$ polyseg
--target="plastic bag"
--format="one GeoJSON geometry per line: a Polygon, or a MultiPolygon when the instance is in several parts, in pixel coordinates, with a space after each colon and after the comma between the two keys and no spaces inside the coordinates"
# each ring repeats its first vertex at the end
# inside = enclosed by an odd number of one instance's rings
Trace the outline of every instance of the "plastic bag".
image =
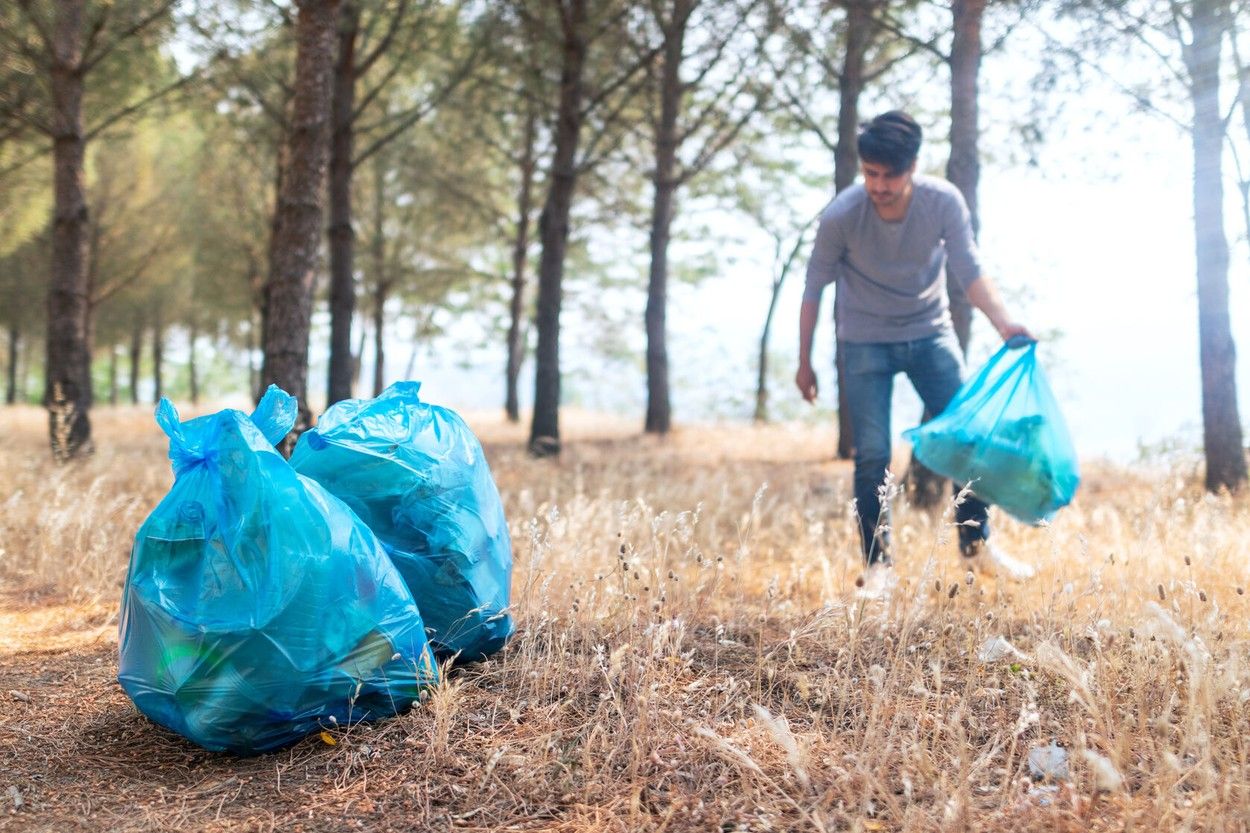
{"type": "Polygon", "coordinates": [[[972,379],[964,384],[941,415],[903,435],[913,444],[915,456],[930,469],[961,484],[970,483],[977,496],[1029,524],[1047,521],[1072,500],[1080,481],[1076,454],[1065,422],[1042,369],[1036,358],[1036,342],[1018,337],[1005,344],[972,379]]]}
{"type": "Polygon", "coordinates": [[[437,655],[459,654],[464,659],[478,659],[500,650],[515,627],[508,612],[512,561],[511,542],[499,494],[477,438],[455,411],[420,402],[420,382],[398,382],[374,399],[343,400],[329,408],[314,427],[300,436],[290,464],[351,506],[379,537],[413,592],[437,655]]]}
{"type": "Polygon", "coordinates": [[[163,398],[155,415],[169,439],[175,479],[171,490],[137,531],[122,603],[119,682],[143,715],[206,748],[248,754],[277,748],[321,728],[394,714],[410,705],[438,675],[415,601],[375,536],[348,508],[314,482],[299,476],[273,447],[292,427],[296,414],[294,398],[271,386],[253,417],[232,409],[181,423],[172,404],[163,398]]]}

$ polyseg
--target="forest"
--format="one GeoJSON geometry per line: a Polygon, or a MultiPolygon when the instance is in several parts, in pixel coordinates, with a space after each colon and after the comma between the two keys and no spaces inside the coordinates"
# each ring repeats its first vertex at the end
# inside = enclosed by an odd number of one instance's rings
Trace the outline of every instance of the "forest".
{"type": "MultiPolygon", "coordinates": [[[[291,830],[392,829],[641,830],[1238,829],[1250,815],[1246,582],[1247,454],[1235,336],[1250,245],[1250,1],[1229,0],[11,0],[0,5],[0,474],[0,691],[9,708],[0,730],[0,830],[291,830]],[[1123,465],[1085,455],[1077,500],[1038,527],[995,516],[996,539],[1039,568],[1027,586],[973,574],[952,556],[959,503],[941,478],[898,447],[881,496],[894,499],[897,587],[884,601],[864,597],[851,471],[855,451],[838,334],[821,325],[838,361],[821,375],[828,408],[806,418],[792,380],[796,355],[780,316],[802,288],[822,205],[862,176],[856,138],[874,115],[906,109],[924,129],[923,171],[957,188],[979,234],[988,171],[1041,169],[1057,136],[1083,129],[1093,166],[1108,149],[1130,158],[1145,135],[1179,136],[1188,153],[1168,161],[1188,181],[1185,274],[1147,274],[1120,302],[1181,280],[1191,301],[1160,340],[1190,338],[1197,446],[1123,465]],[[422,377],[434,358],[498,385],[492,409],[465,411],[497,481],[513,549],[513,641],[490,661],[451,668],[411,712],[379,722],[329,727],[283,751],[246,759],[202,750],[141,718],[117,686],[118,601],[136,533],[173,481],[151,407],[167,396],[189,417],[257,403],[272,384],[293,395],[299,413],[278,448],[286,457],[329,407],[422,377]],[[682,355],[678,346],[749,303],[751,364],[682,355]],[[677,407],[692,378],[730,375],[742,389],[715,394],[745,405],[716,424],[677,407]],[[762,242],[759,303],[721,291],[746,230],[762,242]],[[641,380],[630,409],[583,408],[581,392],[623,390],[622,365],[641,380]]],[[[998,348],[959,282],[947,277],[950,316],[966,361],[998,348]]],[[[1072,319],[1039,323],[1049,335],[1077,325],[1082,298],[1071,298],[1072,319]]],[[[1027,312],[1029,295],[1003,278],[1004,294],[1027,312]]],[[[1129,323],[1106,310],[1110,344],[1129,323]]]]}

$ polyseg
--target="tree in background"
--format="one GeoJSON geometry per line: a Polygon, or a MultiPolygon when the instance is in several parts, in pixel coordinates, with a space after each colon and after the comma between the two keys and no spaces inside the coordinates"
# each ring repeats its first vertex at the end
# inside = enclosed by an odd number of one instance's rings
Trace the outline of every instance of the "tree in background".
{"type": "Polygon", "coordinates": [[[629,47],[628,31],[620,30],[628,21],[629,5],[613,2],[590,3],[586,0],[550,0],[516,5],[519,14],[534,21],[531,31],[542,38],[552,37],[560,55],[560,81],[547,193],[539,222],[541,245],[537,307],[537,332],[534,409],[528,447],[537,457],[559,454],[560,359],[559,336],[564,272],[574,195],[579,177],[594,167],[614,146],[621,118],[639,90],[635,79],[654,55],[649,52],[639,55],[629,47]],[[593,117],[600,123],[579,154],[585,124],[593,117]]]}
{"type": "MultiPolygon", "coordinates": [[[[1224,61],[1226,41],[1236,38],[1234,0],[1160,0],[1129,5],[1115,0],[1101,0],[1095,3],[1066,3],[1063,9],[1068,19],[1080,24],[1080,47],[1051,35],[1051,44],[1082,65],[1092,65],[1130,95],[1137,106],[1162,115],[1188,136],[1192,147],[1194,223],[1206,488],[1211,491],[1242,489],[1247,481],[1247,464],[1237,398],[1236,357],[1229,311],[1229,246],[1225,230],[1223,156],[1232,112],[1224,112],[1221,101],[1223,79],[1236,76],[1236,54],[1231,68],[1224,61]],[[1152,96],[1101,65],[1103,56],[1116,54],[1127,67],[1138,61],[1151,68],[1150,86],[1166,81],[1165,91],[1181,92],[1185,109],[1170,106],[1167,95],[1152,96]]],[[[1246,96],[1244,84],[1237,91],[1237,97],[1246,96]]]]}
{"type": "Polygon", "coordinates": [[[716,4],[702,0],[667,0],[650,4],[650,24],[658,49],[647,119],[652,147],[652,201],[650,231],[650,264],[645,318],[647,388],[648,392],[644,431],[663,435],[670,430],[672,417],[667,339],[668,257],[678,191],[701,173],[736,140],[743,128],[762,108],[768,96],[763,42],[771,32],[771,20],[758,0],[716,4]]]}
{"type": "Polygon", "coordinates": [[[356,300],[352,200],[352,176],[360,164],[401,137],[448,98],[468,78],[478,58],[477,44],[459,44],[464,34],[485,38],[486,32],[473,33],[461,16],[461,3],[448,4],[434,0],[377,0],[373,2],[347,0],[342,8],[333,86],[329,197],[330,301],[331,331],[327,394],[328,405],[351,396],[355,364],[351,347],[351,329],[356,300]],[[384,95],[389,87],[399,87],[403,94],[384,95]]]}
{"type": "Polygon", "coordinates": [[[18,0],[0,10],[0,53],[24,62],[41,86],[36,103],[16,111],[27,127],[51,139],[54,171],[54,213],[51,238],[51,269],[48,293],[45,403],[49,413],[49,439],[54,456],[63,462],[92,451],[89,413],[92,403],[91,358],[88,315],[88,207],[85,194],[83,168],[88,142],[109,126],[128,117],[187,81],[181,77],[155,89],[124,71],[140,57],[148,55],[167,24],[175,0],[134,0],[112,3],[64,0],[51,7],[28,0],[18,0]],[[87,81],[105,81],[95,89],[87,81]]]}
{"type": "MultiPolygon", "coordinates": [[[[19,165],[0,177],[0,326],[4,327],[0,343],[5,355],[4,403],[12,405],[24,396],[24,375],[20,370],[30,351],[30,344],[42,327],[42,315],[29,304],[29,300],[44,291],[45,282],[40,279],[47,269],[37,261],[47,252],[46,230],[47,214],[50,204],[50,191],[43,185],[47,177],[35,164],[19,165]]],[[[32,138],[26,135],[21,120],[0,117],[0,170],[7,168],[18,160],[29,158],[36,149],[32,138]]],[[[17,87],[23,80],[19,77],[0,77],[0,83],[11,84],[7,89],[16,90],[12,99],[0,96],[0,107],[20,108],[25,105],[25,94],[17,87]]]]}
{"type": "Polygon", "coordinates": [[[330,147],[330,110],[339,0],[300,0],[295,28],[297,50],[292,91],[291,114],[283,151],[284,166],[275,206],[265,295],[264,360],[261,372],[261,385],[276,384],[298,399],[300,412],[290,438],[282,444],[287,453],[297,435],[311,425],[311,412],[307,403],[308,352],[314,289],[322,235],[324,194],[330,147]]]}

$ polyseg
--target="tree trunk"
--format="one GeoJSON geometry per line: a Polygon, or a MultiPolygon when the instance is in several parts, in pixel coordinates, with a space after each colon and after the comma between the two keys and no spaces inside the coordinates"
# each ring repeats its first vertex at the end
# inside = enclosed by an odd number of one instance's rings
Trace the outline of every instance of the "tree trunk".
{"type": "Polygon", "coordinates": [[[527,337],[526,288],[530,221],[535,165],[534,157],[537,128],[537,115],[532,106],[527,106],[526,120],[520,169],[521,180],[517,203],[517,224],[513,247],[513,266],[507,351],[505,411],[509,422],[516,423],[520,421],[518,386],[520,370],[524,360],[527,337]]]}
{"type": "Polygon", "coordinates": [[[367,328],[362,321],[358,341],[358,346],[353,358],[353,369],[352,384],[353,392],[358,388],[362,371],[363,359],[367,342],[367,328]]]}
{"type": "Polygon", "coordinates": [[[135,405],[139,404],[139,384],[143,335],[143,323],[141,318],[136,316],[133,323],[132,334],[129,357],[130,363],[129,388],[131,403],[135,405]]]}
{"type": "Polygon", "coordinates": [[[28,339],[22,339],[21,349],[19,351],[20,362],[18,366],[16,384],[16,401],[25,403],[28,399],[28,382],[30,374],[30,367],[34,354],[28,339]]]}
{"type": "Polygon", "coordinates": [[[784,271],[778,278],[773,281],[770,302],[760,340],[759,351],[756,402],[753,418],[756,423],[764,423],[769,420],[767,379],[768,373],[768,344],[773,320],[785,275],[784,271]]]}
{"type": "Polygon", "coordinates": [[[260,384],[260,373],[256,361],[256,354],[261,346],[257,339],[258,334],[263,334],[263,314],[259,308],[249,320],[247,336],[248,386],[255,396],[259,390],[260,384]]]}
{"type": "Polygon", "coordinates": [[[153,366],[152,370],[154,385],[153,402],[158,404],[163,395],[163,338],[164,334],[162,313],[159,306],[154,309],[152,331],[152,360],[153,366]]]}
{"type": "MultiPolygon", "coordinates": [[[[950,153],[946,176],[961,192],[968,206],[974,235],[979,231],[977,192],[979,175],[978,76],[982,56],[981,25],[987,0],[953,0],[953,38],[950,57],[951,101],[950,153]]],[[[913,458],[910,465],[909,479],[914,501],[918,506],[935,507],[945,499],[945,486],[947,481],[913,458]]],[[[947,288],[953,325],[963,354],[967,355],[971,330],[972,308],[961,286],[948,273],[947,288]]],[[[926,410],[922,415],[922,423],[934,416],[926,410]]]]}
{"type": "Polygon", "coordinates": [[[384,389],[385,353],[384,343],[385,327],[385,306],[390,288],[386,259],[385,223],[386,195],[385,167],[381,156],[375,156],[373,161],[374,183],[374,203],[373,232],[371,242],[371,257],[374,275],[373,298],[373,329],[375,359],[373,381],[373,396],[379,396],[384,389]]]}
{"type": "Polygon", "coordinates": [[[374,306],[373,310],[374,322],[374,347],[375,359],[373,385],[373,397],[379,396],[384,391],[385,375],[384,320],[385,306],[389,292],[389,281],[379,281],[375,288],[374,306]]]}
{"type": "MultiPolygon", "coordinates": [[[[947,177],[962,193],[970,212],[974,236],[979,232],[978,189],[980,168],[979,163],[978,81],[982,54],[981,29],[986,0],[954,0],[952,7],[953,19],[953,38],[950,57],[951,91],[950,155],[947,168],[947,177]]],[[[948,276],[947,284],[953,322],[962,350],[967,353],[971,324],[971,306],[958,282],[948,276]]]]}
{"type": "Polygon", "coordinates": [[[356,46],[360,22],[360,7],[351,0],[343,4],[338,36],[338,55],[334,73],[332,109],[332,132],[329,171],[330,310],[331,330],[327,393],[327,406],[352,396],[352,368],[351,331],[356,303],[354,276],[354,238],[351,195],[353,167],[353,110],[355,106],[356,46]]]}
{"type": "Polygon", "coordinates": [[[192,316],[189,327],[189,357],[188,361],[189,391],[192,404],[198,406],[200,393],[199,386],[196,343],[198,336],[197,320],[192,316]]]}
{"type": "MultiPolygon", "coordinates": [[[[839,88],[838,141],[834,157],[834,173],[835,194],[855,183],[859,164],[857,144],[859,128],[859,101],[865,84],[864,65],[867,50],[873,38],[873,23],[869,0],[851,0],[846,5],[846,45],[839,88]]],[[[843,351],[842,343],[837,333],[837,305],[840,294],[835,288],[834,304],[835,352],[835,369],[838,404],[837,412],[838,428],[837,457],[841,459],[852,459],[854,455],[854,441],[849,406],[842,380],[844,372],[843,351]]]]}
{"type": "Polygon", "coordinates": [[[6,386],[5,403],[13,406],[17,400],[17,384],[20,340],[20,328],[17,320],[13,319],[8,322],[8,362],[6,378],[6,386]]]}
{"type": "Polygon", "coordinates": [[[83,75],[82,64],[84,0],[63,0],[57,4],[52,39],[50,83],[53,105],[53,154],[55,193],[50,284],[48,294],[47,352],[44,403],[48,411],[50,444],[54,457],[62,462],[89,453],[93,450],[89,412],[92,403],[90,348],[87,339],[86,233],[88,218],[83,172],[85,140],[82,124],[83,75]]]}
{"type": "Polygon", "coordinates": [[[270,245],[262,385],[277,384],[298,400],[299,415],[291,436],[280,445],[284,453],[289,454],[297,435],[311,424],[311,412],[307,403],[308,348],[314,289],[323,221],[323,197],[329,153],[329,124],[339,0],[299,0],[296,28],[297,57],[290,129],[286,138],[286,166],[276,204],[273,234],[270,245]]]}
{"type": "Polygon", "coordinates": [[[647,301],[644,318],[647,341],[646,356],[648,399],[645,421],[646,433],[665,434],[671,429],[671,407],[667,345],[666,314],[668,266],[667,258],[671,235],[676,185],[676,152],[679,140],[677,127],[683,91],[680,75],[690,0],[676,0],[672,5],[672,16],[665,26],[660,85],[660,116],[657,126],[655,148],[654,192],[650,241],[650,269],[647,301]]]}
{"type": "Polygon", "coordinates": [[[1247,466],[1238,407],[1235,368],[1236,358],[1229,313],[1229,250],[1224,228],[1222,159],[1224,130],[1220,101],[1220,53],[1230,11],[1226,0],[1194,0],[1191,21],[1194,42],[1186,50],[1194,112],[1192,136],[1194,159],[1193,192],[1197,271],[1206,489],[1213,492],[1221,489],[1238,490],[1247,482],[1247,466]]]}
{"type": "Polygon", "coordinates": [[[109,346],[108,383],[108,401],[110,406],[116,406],[118,402],[118,363],[117,346],[115,344],[109,346]]]}
{"type": "Polygon", "coordinates": [[[562,4],[563,32],[561,82],[551,180],[539,223],[542,252],[540,260],[537,308],[537,338],[534,406],[529,443],[530,452],[540,457],[558,454],[560,449],[559,426],[560,380],[559,335],[563,269],[569,231],[569,220],[577,176],[576,157],[584,115],[582,109],[587,41],[587,0],[567,0],[562,4]]]}

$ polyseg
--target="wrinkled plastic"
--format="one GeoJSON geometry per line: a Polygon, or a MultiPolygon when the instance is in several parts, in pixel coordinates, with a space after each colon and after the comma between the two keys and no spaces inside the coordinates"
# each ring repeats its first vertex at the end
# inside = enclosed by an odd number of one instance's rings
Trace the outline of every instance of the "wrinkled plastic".
{"type": "Polygon", "coordinates": [[[141,713],[209,750],[251,754],[280,747],[320,728],[395,714],[410,705],[438,675],[415,601],[374,534],[345,506],[316,483],[298,475],[273,447],[290,431],[296,416],[295,398],[272,386],[252,416],[230,409],[180,424],[174,405],[163,398],[155,415],[169,439],[175,479],[170,491],[141,526],[135,539],[121,610],[119,681],[141,713]]]}
{"type": "Polygon", "coordinates": [[[1071,502],[1080,482],[1078,463],[1069,432],[1036,354],[1036,343],[1025,338],[1007,343],[962,387],[941,415],[903,435],[913,443],[915,456],[930,469],[961,484],[970,482],[977,496],[1029,524],[1050,521],[1059,509],[1071,502]]]}
{"type": "Polygon", "coordinates": [[[440,657],[458,653],[464,659],[478,659],[500,650],[514,630],[509,605],[512,559],[511,542],[499,494],[477,438],[455,411],[421,402],[418,382],[398,382],[374,399],[343,400],[329,408],[314,428],[300,435],[290,465],[347,503],[378,536],[408,584],[421,611],[432,646],[440,657]]]}

